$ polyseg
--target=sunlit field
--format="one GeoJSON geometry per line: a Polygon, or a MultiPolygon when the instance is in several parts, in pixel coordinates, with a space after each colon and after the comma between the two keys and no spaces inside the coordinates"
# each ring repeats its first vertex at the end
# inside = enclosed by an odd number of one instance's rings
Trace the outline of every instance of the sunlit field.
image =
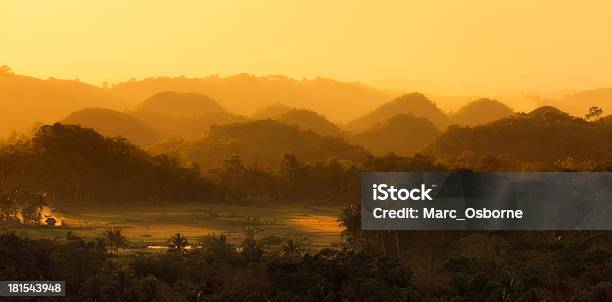
{"type": "Polygon", "coordinates": [[[101,237],[103,232],[114,227],[119,227],[128,239],[130,249],[154,249],[165,245],[166,240],[177,232],[182,234],[191,240],[210,234],[224,234],[231,243],[239,243],[245,238],[248,228],[255,229],[256,239],[271,236],[300,240],[306,246],[313,249],[336,247],[340,244],[340,230],[337,220],[341,207],[311,207],[295,205],[282,205],[278,206],[266,205],[249,206],[214,204],[192,204],[171,206],[166,205],[144,206],[80,206],[76,205],[57,207],[57,211],[65,223],[63,227],[1,227],[0,230],[12,231],[18,234],[32,238],[63,239],[70,230],[75,235],[89,239],[101,237]]]}

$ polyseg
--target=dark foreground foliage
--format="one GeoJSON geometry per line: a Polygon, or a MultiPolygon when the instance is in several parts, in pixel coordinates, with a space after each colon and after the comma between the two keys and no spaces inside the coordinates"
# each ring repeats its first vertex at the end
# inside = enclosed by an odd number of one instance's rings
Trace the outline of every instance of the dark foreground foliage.
{"type": "MultiPolygon", "coordinates": [[[[515,232],[511,233],[401,232],[394,247],[391,233],[384,233],[342,250],[322,250],[313,254],[304,254],[289,240],[278,250],[270,249],[263,240],[247,239],[237,246],[228,243],[225,237],[212,235],[190,243],[193,249],[185,250],[184,239],[178,234],[168,242],[173,242],[167,252],[152,254],[125,254],[118,256],[108,254],[104,241],[86,242],[74,236],[58,241],[24,239],[12,234],[0,234],[0,280],[66,280],[68,296],[61,301],[609,301],[612,297],[612,265],[610,233],[589,233],[515,232]],[[423,251],[411,254],[411,247],[430,246],[425,258],[423,251]],[[420,241],[424,236],[435,242],[420,241]],[[381,239],[388,246],[381,250],[381,239]],[[395,254],[389,250],[398,250],[400,257],[395,254]]],[[[40,298],[40,301],[50,301],[54,298],[40,298]]]]}
{"type": "Polygon", "coordinates": [[[378,256],[374,253],[325,250],[312,254],[291,253],[288,247],[278,254],[266,250],[264,245],[252,239],[248,239],[239,246],[230,245],[223,236],[210,236],[201,239],[191,251],[170,249],[168,253],[127,255],[120,261],[106,254],[106,249],[103,242],[86,242],[74,236],[60,242],[24,239],[11,234],[2,234],[0,238],[0,280],[66,280],[68,301],[321,301],[358,300],[365,299],[385,301],[418,299],[419,293],[411,284],[411,275],[407,267],[398,259],[378,256]]]}

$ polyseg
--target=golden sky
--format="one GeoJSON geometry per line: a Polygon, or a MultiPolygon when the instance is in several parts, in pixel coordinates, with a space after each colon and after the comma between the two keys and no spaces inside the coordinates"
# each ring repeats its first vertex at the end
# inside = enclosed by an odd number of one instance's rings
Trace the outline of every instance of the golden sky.
{"type": "Polygon", "coordinates": [[[224,75],[246,72],[259,75],[284,74],[298,78],[320,76],[370,83],[379,79],[409,80],[423,82],[451,93],[469,93],[481,89],[514,90],[545,89],[579,89],[612,86],[612,1],[527,0],[371,1],[311,0],[245,1],[128,1],[60,1],[1,0],[0,5],[0,65],[7,64],[17,73],[42,77],[75,78],[96,84],[157,75],[203,76],[216,73],[224,75]]]}

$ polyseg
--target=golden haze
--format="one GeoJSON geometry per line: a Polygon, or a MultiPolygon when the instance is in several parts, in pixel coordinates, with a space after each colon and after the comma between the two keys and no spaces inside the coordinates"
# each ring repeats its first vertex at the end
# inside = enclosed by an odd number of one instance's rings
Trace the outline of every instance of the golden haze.
{"type": "Polygon", "coordinates": [[[360,81],[409,91],[426,90],[430,93],[445,95],[493,94],[529,90],[586,89],[612,86],[612,38],[612,2],[606,0],[570,1],[485,1],[172,1],[25,1],[9,0],[0,2],[0,26],[3,30],[0,58],[18,72],[39,77],[78,78],[89,83],[116,82],[155,75],[201,76],[218,73],[224,76],[245,72],[261,75],[282,74],[296,78],[322,76],[348,81],[360,81]]]}

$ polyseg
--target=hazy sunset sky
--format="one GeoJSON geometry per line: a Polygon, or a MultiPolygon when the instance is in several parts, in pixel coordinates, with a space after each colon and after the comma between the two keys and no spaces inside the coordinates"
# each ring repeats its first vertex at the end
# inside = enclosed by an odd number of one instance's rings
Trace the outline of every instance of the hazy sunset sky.
{"type": "Polygon", "coordinates": [[[2,0],[0,4],[0,64],[9,65],[16,73],[41,77],[76,78],[96,84],[157,75],[205,76],[212,74],[228,75],[244,72],[260,75],[283,74],[296,78],[322,76],[370,83],[381,78],[416,80],[451,89],[515,89],[519,90],[612,87],[612,0],[557,1],[540,0],[498,1],[485,0],[477,1],[247,1],[50,1],[2,0]]]}

